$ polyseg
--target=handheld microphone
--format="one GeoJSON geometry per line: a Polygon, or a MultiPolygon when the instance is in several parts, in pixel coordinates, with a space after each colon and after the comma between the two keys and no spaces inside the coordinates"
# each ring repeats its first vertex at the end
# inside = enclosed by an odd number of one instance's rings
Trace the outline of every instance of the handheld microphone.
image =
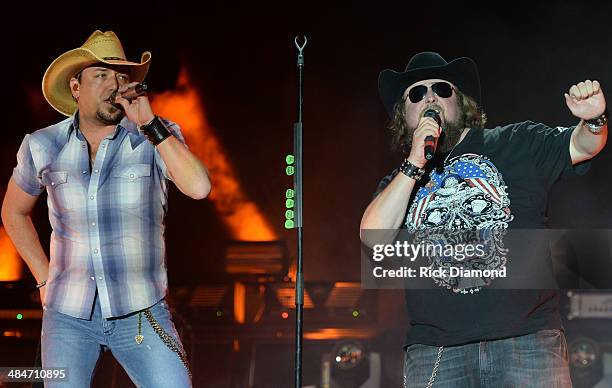
{"type": "MultiPolygon", "coordinates": [[[[140,96],[145,94],[148,88],[147,84],[142,83],[138,83],[120,94],[122,98],[124,98],[130,101],[140,96]]],[[[116,96],[119,94],[117,91],[114,91],[108,99],[113,103],[115,103],[116,96]]]]}
{"type": "MultiPolygon", "coordinates": [[[[437,143],[437,139],[432,136],[428,136],[425,138],[424,153],[426,160],[431,160],[433,157],[436,150],[437,143]]],[[[436,121],[439,126],[441,126],[441,119],[438,112],[433,109],[429,109],[424,112],[424,117],[431,117],[436,121]]]]}

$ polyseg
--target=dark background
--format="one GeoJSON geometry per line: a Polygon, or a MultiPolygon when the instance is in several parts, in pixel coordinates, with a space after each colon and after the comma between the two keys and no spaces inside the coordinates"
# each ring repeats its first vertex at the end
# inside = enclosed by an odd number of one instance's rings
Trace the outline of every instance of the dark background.
{"type": "MultiPolygon", "coordinates": [[[[410,57],[421,50],[439,51],[447,60],[462,56],[472,57],[479,66],[484,106],[489,118],[489,127],[528,119],[552,125],[571,125],[577,123],[565,105],[563,93],[574,83],[587,79],[599,79],[606,92],[612,84],[612,36],[609,17],[612,6],[601,2],[506,2],[494,9],[466,3],[451,5],[436,2],[429,5],[407,2],[402,6],[387,5],[314,7],[311,3],[290,2],[276,6],[230,3],[223,5],[206,2],[196,6],[189,3],[152,1],[148,2],[19,4],[4,15],[2,70],[2,136],[0,142],[0,196],[14,166],[16,152],[24,135],[63,119],[44,100],[39,86],[45,69],[57,55],[81,45],[94,29],[114,30],[122,41],[129,58],[136,61],[145,49],[154,53],[147,83],[157,92],[173,89],[181,65],[186,66],[201,94],[206,115],[234,167],[245,192],[259,207],[294,254],[294,232],[284,231],[284,191],[293,183],[284,174],[284,155],[291,152],[296,105],[296,52],[293,42],[294,35],[306,32],[309,42],[305,52],[305,200],[304,204],[305,272],[307,280],[359,280],[359,221],[380,178],[396,166],[402,157],[389,151],[388,119],[377,93],[377,75],[383,68],[403,69],[410,57]]],[[[222,246],[231,237],[209,201],[192,201],[173,188],[167,220],[168,262],[171,285],[200,283],[218,280],[223,274],[222,246]]],[[[607,172],[610,162],[609,146],[594,161],[589,174],[557,184],[550,199],[551,227],[609,227],[612,219],[607,194],[611,186],[607,172]]],[[[33,215],[44,245],[48,245],[49,228],[43,199],[33,215]]]]}

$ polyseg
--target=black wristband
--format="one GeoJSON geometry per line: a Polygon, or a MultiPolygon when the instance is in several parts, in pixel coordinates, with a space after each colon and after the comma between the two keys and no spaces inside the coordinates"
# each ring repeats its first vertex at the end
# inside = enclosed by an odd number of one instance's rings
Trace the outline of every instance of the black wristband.
{"type": "Polygon", "coordinates": [[[399,169],[402,173],[410,178],[415,179],[417,182],[421,179],[425,172],[425,170],[416,166],[406,159],[405,159],[399,169]]]}
{"type": "Polygon", "coordinates": [[[155,118],[149,123],[140,127],[143,133],[151,143],[155,146],[159,144],[167,138],[171,136],[171,132],[170,132],[159,118],[160,117],[155,116],[155,118]]]}

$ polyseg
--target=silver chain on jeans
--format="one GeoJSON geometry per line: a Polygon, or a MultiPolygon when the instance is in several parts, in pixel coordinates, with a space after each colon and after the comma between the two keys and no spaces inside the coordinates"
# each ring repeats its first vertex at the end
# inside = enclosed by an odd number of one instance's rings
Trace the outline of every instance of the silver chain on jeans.
{"type": "Polygon", "coordinates": [[[437,358],[432,371],[432,374],[428,383],[426,387],[431,388],[432,387],[439,368],[443,350],[444,346],[440,346],[438,350],[438,353],[437,358]]]}
{"type": "MultiPolygon", "coordinates": [[[[186,369],[191,379],[192,375],[186,353],[178,341],[177,341],[162,328],[157,321],[153,316],[149,309],[145,309],[144,314],[146,318],[151,325],[153,329],[163,342],[172,352],[176,353],[186,369]]],[[[139,324],[139,331],[138,335],[141,336],[141,327],[140,323],[141,317],[142,312],[139,312],[138,322],[139,324]]]]}
{"type": "MultiPolygon", "coordinates": [[[[443,350],[444,346],[440,346],[438,350],[438,353],[436,361],[435,361],[431,376],[427,385],[426,388],[430,388],[432,387],[440,365],[443,350]]],[[[406,370],[404,370],[403,383],[403,388],[407,388],[407,377],[406,370]]]]}

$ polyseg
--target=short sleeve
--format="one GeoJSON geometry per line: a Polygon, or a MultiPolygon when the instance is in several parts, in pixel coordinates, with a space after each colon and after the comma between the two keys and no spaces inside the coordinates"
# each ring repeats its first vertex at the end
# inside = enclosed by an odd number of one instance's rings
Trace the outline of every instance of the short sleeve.
{"type": "Polygon", "coordinates": [[[16,184],[25,192],[31,195],[36,196],[40,195],[44,190],[44,186],[38,176],[37,170],[35,166],[30,145],[30,135],[26,135],[22,142],[17,155],[17,164],[13,171],[12,177],[16,184]]]}
{"type": "Polygon", "coordinates": [[[543,124],[528,121],[517,125],[522,126],[516,130],[523,132],[524,137],[530,152],[534,159],[535,167],[539,174],[546,179],[549,185],[551,185],[560,178],[568,175],[577,174],[581,175],[587,172],[590,165],[589,161],[578,164],[574,166],[571,159],[570,150],[571,137],[575,127],[549,127],[543,124]]]}
{"type": "MultiPolygon", "coordinates": [[[[187,146],[186,142],[179,125],[171,121],[161,118],[161,119],[164,124],[172,134],[175,137],[180,141],[187,146]]],[[[168,173],[167,168],[159,152],[156,147],[155,152],[155,162],[165,178],[171,180],[171,179],[168,173]]]]}

